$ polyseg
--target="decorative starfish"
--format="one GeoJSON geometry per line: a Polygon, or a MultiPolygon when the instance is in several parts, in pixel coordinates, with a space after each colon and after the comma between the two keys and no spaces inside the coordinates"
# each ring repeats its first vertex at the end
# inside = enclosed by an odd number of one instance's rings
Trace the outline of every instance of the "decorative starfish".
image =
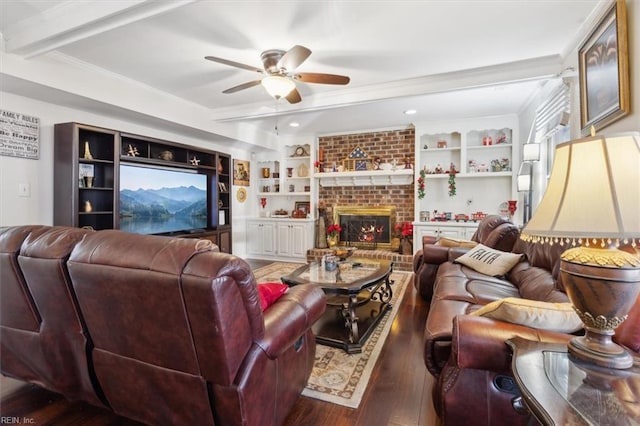
{"type": "Polygon", "coordinates": [[[132,156],[134,157],[139,155],[139,153],[137,149],[137,147],[133,146],[130,143],[128,146],[127,154],[128,156],[132,156]]]}
{"type": "Polygon", "coordinates": [[[191,165],[199,165],[200,161],[197,157],[194,156],[190,161],[191,165]]]}

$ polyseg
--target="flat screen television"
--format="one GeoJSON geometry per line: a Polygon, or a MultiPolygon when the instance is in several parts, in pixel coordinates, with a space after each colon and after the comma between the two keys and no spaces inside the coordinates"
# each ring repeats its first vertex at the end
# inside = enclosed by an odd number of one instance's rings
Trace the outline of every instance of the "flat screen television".
{"type": "Polygon", "coordinates": [[[125,164],[120,164],[119,199],[119,228],[124,231],[143,234],[159,234],[191,231],[195,229],[206,229],[208,224],[207,199],[208,175],[182,169],[174,169],[125,164]]]}

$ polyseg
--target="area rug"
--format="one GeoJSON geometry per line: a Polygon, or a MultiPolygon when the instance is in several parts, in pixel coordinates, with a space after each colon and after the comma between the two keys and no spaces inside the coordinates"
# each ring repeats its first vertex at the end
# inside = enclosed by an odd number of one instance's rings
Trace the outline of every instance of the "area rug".
{"type": "MultiPolygon", "coordinates": [[[[392,286],[393,293],[391,310],[387,312],[365,343],[362,353],[348,355],[344,350],[318,344],[316,348],[316,355],[312,373],[302,395],[351,408],[358,408],[371,375],[397,312],[407,286],[411,279],[411,273],[405,272],[393,272],[391,278],[394,282],[392,286]]],[[[281,277],[290,273],[302,264],[278,262],[255,270],[254,274],[258,282],[279,282],[281,277]]]]}

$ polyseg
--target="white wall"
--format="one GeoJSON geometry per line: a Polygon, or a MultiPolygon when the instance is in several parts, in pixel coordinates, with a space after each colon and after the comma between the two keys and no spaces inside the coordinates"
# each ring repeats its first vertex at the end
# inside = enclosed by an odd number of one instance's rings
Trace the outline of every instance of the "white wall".
{"type": "MultiPolygon", "coordinates": [[[[249,160],[249,155],[244,151],[232,148],[225,142],[211,142],[140,125],[135,123],[43,102],[5,92],[0,92],[0,108],[40,118],[40,158],[35,160],[4,156],[0,156],[0,226],[8,226],[32,224],[53,225],[53,155],[54,123],[78,122],[162,139],[210,149],[230,154],[235,158],[249,160]],[[29,197],[18,196],[18,184],[29,184],[31,193],[29,197]]],[[[249,214],[249,202],[238,203],[235,196],[235,186],[232,190],[233,198],[233,252],[239,255],[244,254],[244,216],[249,214]]]]}

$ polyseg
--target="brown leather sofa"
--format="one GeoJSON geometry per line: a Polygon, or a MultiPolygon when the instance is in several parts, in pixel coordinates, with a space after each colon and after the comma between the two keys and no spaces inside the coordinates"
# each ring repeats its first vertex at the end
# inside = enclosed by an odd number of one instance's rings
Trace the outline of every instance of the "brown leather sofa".
{"type": "MultiPolygon", "coordinates": [[[[424,360],[427,368],[434,377],[433,398],[435,409],[444,425],[526,425],[529,417],[518,414],[512,406],[512,400],[518,393],[511,371],[511,353],[504,341],[517,336],[536,341],[558,343],[566,343],[572,336],[567,334],[537,329],[469,314],[491,302],[508,297],[512,297],[551,302],[568,302],[559,274],[560,256],[565,247],[526,243],[518,239],[511,252],[524,254],[525,258],[502,278],[490,277],[451,261],[467,250],[457,248],[449,252],[449,260],[439,264],[433,284],[433,294],[425,328],[424,360]]],[[[640,358],[640,298],[629,319],[618,328],[615,340],[631,349],[640,358]]]]}
{"type": "Polygon", "coordinates": [[[117,231],[90,231],[67,227],[28,226],[6,228],[0,232],[1,368],[4,375],[31,382],[62,394],[72,400],[81,400],[112,409],[115,413],[149,424],[174,424],[277,425],[283,422],[306,384],[315,357],[315,339],[310,328],[325,309],[324,293],[308,285],[292,288],[262,313],[255,279],[248,264],[235,256],[221,253],[209,241],[136,235],[117,231]]]}
{"type": "MultiPolygon", "coordinates": [[[[433,287],[439,266],[444,263],[452,260],[466,252],[466,248],[451,247],[435,244],[439,241],[437,237],[429,236],[423,236],[423,249],[418,251],[414,256],[413,263],[413,268],[415,275],[414,284],[419,294],[426,300],[431,300],[433,293],[433,287]]],[[[470,240],[501,251],[511,251],[519,236],[519,231],[518,227],[506,219],[498,215],[489,215],[479,223],[478,228],[470,240]]]]}

